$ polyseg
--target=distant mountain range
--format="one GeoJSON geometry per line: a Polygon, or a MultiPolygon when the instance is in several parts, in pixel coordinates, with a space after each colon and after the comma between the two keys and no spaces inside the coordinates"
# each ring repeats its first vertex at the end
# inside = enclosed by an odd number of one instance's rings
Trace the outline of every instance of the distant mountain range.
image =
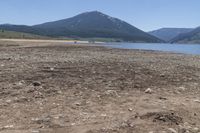
{"type": "Polygon", "coordinates": [[[167,42],[169,42],[176,37],[181,34],[187,33],[192,31],[194,29],[190,28],[162,28],[157,30],[151,31],[148,33],[154,36],[167,42]]]}
{"type": "Polygon", "coordinates": [[[95,38],[105,38],[109,40],[116,41],[144,42],[153,43],[167,42],[174,43],[200,43],[200,27],[195,29],[189,28],[164,28],[153,31],[147,33],[131,25],[126,22],[116,18],[114,18],[97,11],[89,12],[80,14],[71,18],[41,24],[32,26],[6,24],[0,25],[0,30],[4,30],[8,32],[2,33],[1,34],[0,38],[5,37],[14,38],[18,37],[19,38],[32,38],[30,37],[37,38],[51,37],[56,38],[73,38],[77,39],[84,38],[88,39],[95,38]],[[28,32],[30,34],[24,34],[28,32]]]}
{"type": "Polygon", "coordinates": [[[170,41],[173,43],[188,43],[192,44],[192,43],[196,44],[200,44],[200,27],[196,28],[193,30],[187,33],[179,34],[179,35],[170,41]]]}
{"type": "Polygon", "coordinates": [[[149,32],[149,34],[150,34],[169,43],[181,43],[185,44],[183,43],[192,44],[200,44],[200,27],[195,28],[191,29],[193,28],[164,28],[157,30],[149,32]]]}
{"type": "Polygon", "coordinates": [[[119,19],[111,17],[102,13],[97,11],[92,11],[94,12],[89,12],[83,13],[74,17],[57,21],[31,26],[21,25],[0,25],[0,29],[12,31],[28,33],[45,36],[54,37],[63,37],[82,38],[113,38],[118,39],[123,41],[140,42],[152,42],[154,43],[159,42],[163,42],[162,40],[143,31],[119,19]]]}

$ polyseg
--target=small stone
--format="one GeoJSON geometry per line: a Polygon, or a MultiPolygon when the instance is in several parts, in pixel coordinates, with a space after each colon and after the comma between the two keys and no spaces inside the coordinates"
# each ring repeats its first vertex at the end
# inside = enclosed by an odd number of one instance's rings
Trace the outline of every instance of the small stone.
{"type": "Polygon", "coordinates": [[[39,133],[39,131],[37,130],[32,130],[31,133],[39,133]]]}
{"type": "Polygon", "coordinates": [[[15,126],[13,125],[7,125],[3,127],[6,129],[13,128],[15,126]]]}
{"type": "Polygon", "coordinates": [[[160,100],[167,100],[167,98],[163,97],[159,97],[160,100]]]}
{"type": "Polygon", "coordinates": [[[20,82],[19,81],[18,85],[21,86],[24,84],[20,82]]]}
{"type": "Polygon", "coordinates": [[[124,121],[121,125],[121,127],[127,127],[129,125],[125,122],[124,121]]]}
{"type": "Polygon", "coordinates": [[[40,86],[41,84],[42,83],[36,81],[32,83],[34,87],[35,86],[40,86]]]}
{"type": "Polygon", "coordinates": [[[175,129],[171,128],[169,128],[167,129],[171,132],[169,133],[178,133],[175,129]]]}
{"type": "Polygon", "coordinates": [[[11,103],[13,101],[9,99],[7,101],[6,99],[6,103],[11,103]]]}
{"type": "Polygon", "coordinates": [[[128,111],[132,112],[134,110],[131,108],[129,108],[128,111]]]}
{"type": "Polygon", "coordinates": [[[194,132],[198,132],[199,130],[200,129],[196,127],[194,128],[193,129],[194,132]]]}
{"type": "Polygon", "coordinates": [[[188,80],[193,80],[193,78],[188,78],[188,80]]]}
{"type": "Polygon", "coordinates": [[[200,103],[200,100],[196,99],[195,98],[194,102],[200,103]]]}
{"type": "Polygon", "coordinates": [[[139,88],[142,87],[138,84],[135,84],[134,87],[135,88],[139,88]]]}
{"type": "Polygon", "coordinates": [[[76,125],[76,123],[71,123],[71,127],[72,126],[76,125]]]}
{"type": "Polygon", "coordinates": [[[82,104],[79,102],[75,102],[76,107],[77,106],[80,106],[82,104]]]}
{"type": "Polygon", "coordinates": [[[60,91],[57,91],[58,94],[63,94],[62,91],[58,90],[60,91]]]}
{"type": "Polygon", "coordinates": [[[183,91],[188,90],[184,87],[179,87],[179,89],[183,91]]]}
{"type": "Polygon", "coordinates": [[[163,74],[160,74],[160,77],[165,77],[165,76],[164,72],[163,74]]]}
{"type": "Polygon", "coordinates": [[[52,67],[49,69],[52,71],[55,69],[52,67]]]}
{"type": "Polygon", "coordinates": [[[25,81],[23,80],[19,82],[18,85],[23,86],[21,85],[25,84],[25,81]]]}
{"type": "Polygon", "coordinates": [[[151,94],[152,93],[152,89],[149,88],[145,90],[145,93],[151,94]]]}
{"type": "Polygon", "coordinates": [[[51,120],[52,119],[48,116],[44,117],[38,118],[32,118],[31,120],[36,123],[38,124],[49,123],[51,120]]]}
{"type": "Polygon", "coordinates": [[[188,131],[186,128],[180,125],[179,126],[179,132],[183,133],[187,133],[188,131]]]}
{"type": "Polygon", "coordinates": [[[190,124],[188,122],[184,122],[184,126],[188,126],[190,124]]]}
{"type": "Polygon", "coordinates": [[[108,115],[104,114],[101,114],[102,117],[106,117],[108,115]]]}

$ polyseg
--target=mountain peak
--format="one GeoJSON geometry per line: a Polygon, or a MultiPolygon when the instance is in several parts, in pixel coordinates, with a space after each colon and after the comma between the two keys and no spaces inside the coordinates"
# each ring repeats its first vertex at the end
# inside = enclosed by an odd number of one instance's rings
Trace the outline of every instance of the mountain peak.
{"type": "Polygon", "coordinates": [[[86,15],[87,16],[98,16],[109,17],[111,17],[101,12],[97,11],[90,11],[88,12],[87,12],[77,15],[78,16],[86,15]]]}
{"type": "MultiPolygon", "coordinates": [[[[85,14],[104,14],[105,16],[105,14],[99,11],[87,11],[89,12],[85,12],[85,14]]],[[[84,13],[83,12],[83,14],[84,14],[84,13]]]]}
{"type": "Polygon", "coordinates": [[[118,26],[122,24],[123,23],[125,22],[121,20],[110,16],[101,12],[97,11],[89,11],[91,12],[86,12],[78,15],[74,17],[77,17],[75,18],[88,19],[88,17],[91,21],[94,20],[98,20],[102,22],[102,20],[110,21],[112,23],[118,23],[118,26]]]}

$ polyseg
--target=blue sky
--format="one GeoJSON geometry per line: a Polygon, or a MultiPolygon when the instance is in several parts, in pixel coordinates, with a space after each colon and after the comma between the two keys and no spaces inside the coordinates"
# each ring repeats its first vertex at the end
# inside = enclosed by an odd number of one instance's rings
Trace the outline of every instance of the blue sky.
{"type": "Polygon", "coordinates": [[[0,23],[22,24],[31,25],[37,24],[45,22],[68,18],[83,12],[97,10],[114,17],[116,17],[126,21],[131,24],[145,31],[149,31],[163,27],[195,27],[200,26],[200,0],[0,0],[0,23]]]}

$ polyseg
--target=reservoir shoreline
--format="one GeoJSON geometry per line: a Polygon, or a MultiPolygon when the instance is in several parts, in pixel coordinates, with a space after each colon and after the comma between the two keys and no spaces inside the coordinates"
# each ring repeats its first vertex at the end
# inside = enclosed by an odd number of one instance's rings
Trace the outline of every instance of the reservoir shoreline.
{"type": "Polygon", "coordinates": [[[68,132],[73,133],[98,133],[107,132],[111,133],[122,132],[130,132],[134,131],[138,133],[167,131],[172,128],[178,132],[184,130],[192,131],[200,129],[200,56],[196,55],[178,54],[165,52],[125,49],[119,49],[102,46],[94,46],[94,44],[67,44],[64,42],[47,41],[43,42],[39,41],[18,41],[0,40],[0,115],[0,133],[27,133],[31,132],[50,133],[64,133],[68,132]]]}

